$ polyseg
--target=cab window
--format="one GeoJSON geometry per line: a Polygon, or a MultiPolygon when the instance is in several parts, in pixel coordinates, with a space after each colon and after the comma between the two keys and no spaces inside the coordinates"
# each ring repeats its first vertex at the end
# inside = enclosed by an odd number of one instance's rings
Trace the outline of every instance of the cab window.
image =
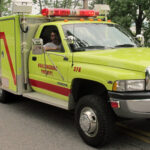
{"type": "Polygon", "coordinates": [[[59,32],[56,26],[45,26],[42,31],[40,37],[41,38],[43,39],[44,49],[45,51],[56,52],[64,52],[64,47],[63,49],[62,43],[59,32]]]}

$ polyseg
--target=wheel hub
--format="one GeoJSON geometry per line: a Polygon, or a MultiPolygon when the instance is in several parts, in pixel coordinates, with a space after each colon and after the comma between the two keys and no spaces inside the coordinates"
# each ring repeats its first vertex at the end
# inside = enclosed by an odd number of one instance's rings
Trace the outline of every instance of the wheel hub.
{"type": "Polygon", "coordinates": [[[98,124],[97,126],[98,122],[97,117],[95,113],[91,108],[87,107],[86,107],[82,109],[80,116],[80,126],[82,130],[83,130],[85,134],[89,136],[94,136],[97,132],[98,128],[98,124]]]}

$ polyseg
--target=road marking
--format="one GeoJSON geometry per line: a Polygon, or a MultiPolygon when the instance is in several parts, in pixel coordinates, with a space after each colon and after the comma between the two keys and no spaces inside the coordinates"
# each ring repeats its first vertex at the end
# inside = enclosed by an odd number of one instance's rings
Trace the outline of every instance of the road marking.
{"type": "Polygon", "coordinates": [[[144,142],[150,144],[150,139],[146,137],[133,133],[129,131],[120,131],[132,137],[144,142]]]}
{"type": "Polygon", "coordinates": [[[122,130],[120,131],[130,136],[142,141],[146,143],[150,144],[150,132],[146,132],[138,129],[134,129],[129,127],[126,125],[119,122],[117,122],[116,125],[126,130],[122,130]]]}
{"type": "Polygon", "coordinates": [[[138,129],[134,129],[130,127],[127,126],[127,125],[117,122],[116,124],[120,127],[128,129],[137,133],[145,136],[150,137],[150,132],[146,132],[142,130],[138,129]]]}

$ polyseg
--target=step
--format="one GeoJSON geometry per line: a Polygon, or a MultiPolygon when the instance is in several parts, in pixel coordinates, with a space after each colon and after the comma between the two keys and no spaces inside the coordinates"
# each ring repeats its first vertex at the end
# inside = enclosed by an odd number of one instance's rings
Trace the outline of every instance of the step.
{"type": "Polygon", "coordinates": [[[63,100],[59,99],[46,95],[36,92],[31,92],[29,93],[24,93],[23,96],[27,98],[41,102],[55,106],[61,108],[68,110],[68,101],[63,100]]]}

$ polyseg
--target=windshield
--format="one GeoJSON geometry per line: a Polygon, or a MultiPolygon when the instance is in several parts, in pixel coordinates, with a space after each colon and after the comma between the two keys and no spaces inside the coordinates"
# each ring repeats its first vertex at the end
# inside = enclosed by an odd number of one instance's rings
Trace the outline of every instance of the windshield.
{"type": "Polygon", "coordinates": [[[107,49],[122,47],[136,47],[137,45],[133,37],[129,34],[123,29],[120,26],[112,24],[93,23],[81,23],[79,24],[73,24],[63,25],[63,29],[66,37],[68,41],[70,40],[73,42],[71,43],[67,43],[69,44],[72,51],[84,51],[107,49]]]}

